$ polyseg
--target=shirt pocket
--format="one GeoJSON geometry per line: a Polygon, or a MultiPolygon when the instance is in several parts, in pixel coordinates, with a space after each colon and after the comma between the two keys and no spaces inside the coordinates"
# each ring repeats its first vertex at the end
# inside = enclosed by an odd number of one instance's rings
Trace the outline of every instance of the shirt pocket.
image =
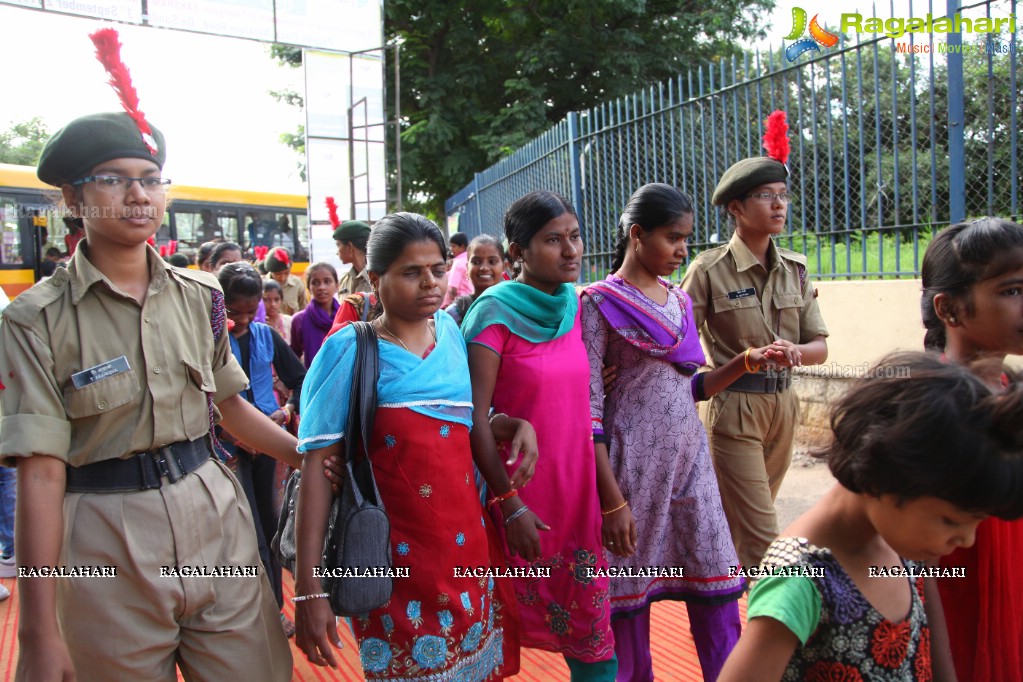
{"type": "Polygon", "coordinates": [[[78,419],[95,416],[110,412],[136,400],[141,389],[136,371],[132,369],[100,380],[78,389],[71,385],[64,389],[64,402],[66,413],[70,419],[78,419]]]}
{"type": "Polygon", "coordinates": [[[804,305],[804,301],[800,293],[795,290],[784,292],[775,292],[772,298],[772,304],[778,318],[777,324],[780,336],[795,343],[800,343],[800,318],[804,305]]]}
{"type": "Polygon", "coordinates": [[[207,393],[216,393],[215,382],[211,364],[207,363],[203,364],[184,360],[183,364],[187,376],[181,402],[182,420],[185,434],[189,440],[193,440],[206,434],[209,430],[209,414],[207,393]]]}
{"type": "Polygon", "coordinates": [[[712,298],[714,319],[711,329],[713,336],[727,346],[735,345],[740,346],[761,345],[755,342],[763,336],[765,329],[760,301],[757,296],[751,295],[730,299],[726,294],[712,298]]]}

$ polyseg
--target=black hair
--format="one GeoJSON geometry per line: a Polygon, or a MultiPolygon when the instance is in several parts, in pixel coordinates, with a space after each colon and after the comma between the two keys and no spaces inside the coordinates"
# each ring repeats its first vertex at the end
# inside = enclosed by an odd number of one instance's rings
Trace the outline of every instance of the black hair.
{"type": "Polygon", "coordinates": [[[517,200],[509,207],[504,217],[504,228],[507,242],[518,244],[520,248],[527,248],[533,236],[549,222],[567,213],[577,217],[576,211],[568,199],[555,192],[543,190],[528,193],[517,200]]]}
{"type": "Polygon", "coordinates": [[[283,290],[279,283],[275,280],[271,279],[264,279],[263,282],[263,287],[262,292],[264,295],[268,292],[275,292],[283,298],[283,290]]]}
{"type": "Polygon", "coordinates": [[[468,245],[467,250],[471,251],[473,249],[480,246],[489,246],[496,249],[503,262],[506,257],[502,243],[494,236],[487,234],[483,234],[474,238],[468,245]]]}
{"type": "Polygon", "coordinates": [[[199,248],[196,255],[196,259],[197,265],[201,266],[208,261],[214,249],[220,241],[209,241],[203,243],[199,248]]]}
{"type": "Polygon", "coordinates": [[[921,270],[923,290],[921,304],[922,319],[926,329],[924,343],[926,349],[943,351],[947,341],[944,321],[934,308],[934,299],[937,294],[944,293],[953,299],[956,306],[962,305],[961,314],[969,316],[974,313],[971,290],[974,285],[1023,266],[1023,226],[1008,220],[988,217],[951,226],[936,235],[925,252],[921,270]]]}
{"type": "Polygon", "coordinates": [[[239,261],[226,264],[220,270],[217,275],[218,280],[223,290],[225,302],[246,298],[260,298],[263,290],[263,281],[253,267],[247,262],[239,261]]]}
{"type": "Polygon", "coordinates": [[[823,450],[831,471],[840,484],[852,492],[875,496],[892,493],[901,502],[927,496],[939,498],[965,511],[985,513],[1008,519],[1023,517],[1023,386],[1014,375],[1007,389],[994,391],[975,372],[979,368],[944,362],[938,354],[919,352],[897,352],[884,357],[863,377],[853,383],[831,412],[832,444],[823,450]]]}
{"type": "Polygon", "coordinates": [[[356,236],[337,240],[343,244],[350,244],[363,254],[367,254],[369,235],[365,234],[360,234],[356,236]]]}
{"type": "Polygon", "coordinates": [[[210,254],[208,261],[210,269],[216,269],[217,263],[223,258],[225,253],[234,250],[236,250],[242,253],[242,249],[237,243],[230,241],[223,241],[214,246],[210,254]]]}
{"type": "Polygon", "coordinates": [[[173,253],[168,258],[168,262],[172,265],[178,267],[187,268],[191,263],[189,256],[183,253],[173,253]]]}
{"type": "Polygon", "coordinates": [[[325,270],[331,273],[335,282],[339,281],[336,269],[329,263],[321,261],[322,262],[317,262],[309,266],[306,270],[305,275],[306,275],[305,279],[307,288],[308,288],[312,272],[316,270],[325,270]]]}
{"type": "Polygon", "coordinates": [[[54,247],[50,247],[45,251],[45,256],[50,258],[54,257],[58,258],[62,256],[62,252],[58,248],[54,247]]]}
{"type": "Polygon", "coordinates": [[[621,268],[630,240],[630,229],[633,224],[637,224],[648,234],[660,227],[676,223],[685,216],[694,214],[693,200],[691,196],[672,186],[662,183],[650,183],[641,187],[631,196],[618,224],[618,236],[612,263],[612,272],[621,268]]]}
{"type": "Polygon", "coordinates": [[[62,219],[70,234],[84,229],[84,222],[82,218],[76,217],[65,216],[62,219]]]}
{"type": "Polygon", "coordinates": [[[381,275],[397,260],[408,245],[427,240],[436,244],[442,257],[446,256],[447,250],[444,238],[437,225],[422,215],[406,212],[399,212],[386,215],[375,224],[369,238],[367,253],[367,267],[369,272],[381,275]]]}
{"type": "Polygon", "coordinates": [[[468,237],[463,233],[456,233],[450,236],[449,243],[451,245],[456,245],[464,248],[468,248],[469,241],[468,237]]]}

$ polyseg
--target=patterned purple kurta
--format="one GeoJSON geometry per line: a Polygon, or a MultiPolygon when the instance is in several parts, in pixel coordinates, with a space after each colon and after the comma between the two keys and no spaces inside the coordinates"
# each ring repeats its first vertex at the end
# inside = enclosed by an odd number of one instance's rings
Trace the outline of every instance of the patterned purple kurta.
{"type": "MultiPolygon", "coordinates": [[[[611,466],[623,495],[629,503],[637,525],[637,553],[625,559],[608,554],[611,568],[653,569],[663,567],[682,567],[685,577],[612,577],[611,582],[612,614],[622,615],[639,610],[653,601],[669,598],[716,605],[739,599],[744,589],[742,578],[728,576],[730,567],[738,565],[710,457],[706,433],[697,413],[688,376],[681,373],[674,364],[651,356],[626,340],[620,331],[613,330],[596,305],[603,294],[590,288],[582,300],[583,337],[591,365],[591,417],[602,422],[608,445],[611,466]],[[600,371],[605,364],[617,365],[618,374],[606,399],[600,371]]],[[[672,325],[676,335],[696,334],[688,295],[670,284],[667,305],[660,306],[631,287],[615,287],[628,297],[628,303],[646,312],[661,325],[672,325]]],[[[621,330],[633,337],[637,330],[621,330]]],[[[611,283],[623,282],[612,276],[611,283]]]]}

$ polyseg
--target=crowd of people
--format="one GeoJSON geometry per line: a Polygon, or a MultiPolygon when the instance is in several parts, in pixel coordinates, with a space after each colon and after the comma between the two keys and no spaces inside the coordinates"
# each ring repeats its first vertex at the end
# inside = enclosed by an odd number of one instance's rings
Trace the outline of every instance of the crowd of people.
{"type": "MultiPolygon", "coordinates": [[[[59,189],[69,211],[85,220],[70,262],[7,306],[0,331],[0,459],[17,470],[16,554],[11,555],[10,513],[0,509],[0,567],[46,568],[48,577],[20,577],[18,680],[158,680],[289,680],[293,664],[288,635],[313,665],[337,666],[338,626],[316,574],[344,446],[355,351],[353,320],[368,321],[376,334],[380,366],[375,417],[367,449],[390,526],[393,564],[410,568],[385,604],[350,620],[365,677],[376,680],[500,680],[518,673],[521,646],[562,654],[573,681],[653,681],[649,609],[659,599],[686,603],[692,636],[706,680],[1023,680],[1023,589],[1014,569],[1023,552],[1023,416],[1023,383],[1002,361],[1023,351],[1023,225],[989,218],[950,227],[936,235],[924,258],[922,310],[927,351],[891,354],[851,387],[832,412],[833,441],[822,451],[837,482],[814,507],[786,529],[778,529],[773,502],[789,464],[800,407],[791,385],[793,368],[826,360],[828,335],[803,256],[775,246],[791,205],[785,160],[766,156],[741,160],[721,176],[712,199],[735,230],[730,242],[693,258],[680,285],[668,279],[688,262],[695,215],[692,197],[665,183],[640,186],[622,209],[614,267],[604,280],[579,289],[584,243],[576,209],[554,191],[531,191],[507,207],[503,238],[447,239],[430,219],[409,212],[338,224],[334,236],[347,274],[315,262],[298,278],[287,249],[272,249],[260,264],[247,263],[233,241],[204,245],[201,270],[170,265],[147,243],[164,218],[166,140],[135,108],[125,113],[84,115],[57,132],[41,152],[38,177],[59,189]],[[304,472],[298,507],[295,624],[283,617],[282,569],[268,548],[280,514],[280,483],[291,468],[304,472]],[[737,602],[748,591],[748,623],[743,630],[737,602]],[[98,580],[89,571],[112,566],[117,577],[98,580]],[[710,400],[706,426],[696,408],[710,400]]],[[[9,501],[12,476],[3,475],[0,495],[9,501]]]]}

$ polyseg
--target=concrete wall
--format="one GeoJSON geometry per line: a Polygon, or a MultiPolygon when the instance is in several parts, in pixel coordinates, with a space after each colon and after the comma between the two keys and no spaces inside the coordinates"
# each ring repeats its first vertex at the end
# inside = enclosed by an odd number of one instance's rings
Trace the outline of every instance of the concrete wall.
{"type": "MultiPolygon", "coordinates": [[[[802,368],[794,374],[793,386],[800,398],[802,407],[801,423],[796,436],[796,451],[805,451],[828,441],[828,405],[844,392],[853,379],[864,374],[870,366],[884,355],[894,350],[922,350],[924,330],[920,315],[921,283],[920,279],[898,280],[835,282],[815,282],[821,311],[830,333],[828,340],[829,358],[823,365],[802,368]]],[[[1008,363],[1018,369],[1023,368],[1023,358],[1012,356],[1008,363]]]]}

